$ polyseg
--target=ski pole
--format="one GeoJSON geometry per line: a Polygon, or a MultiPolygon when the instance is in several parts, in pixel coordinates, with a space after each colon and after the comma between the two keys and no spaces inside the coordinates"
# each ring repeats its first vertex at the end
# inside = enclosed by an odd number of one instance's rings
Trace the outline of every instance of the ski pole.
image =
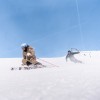
{"type": "Polygon", "coordinates": [[[56,65],[46,61],[39,58],[36,59],[38,59],[51,65],[56,67],[60,67],[56,65]]]}

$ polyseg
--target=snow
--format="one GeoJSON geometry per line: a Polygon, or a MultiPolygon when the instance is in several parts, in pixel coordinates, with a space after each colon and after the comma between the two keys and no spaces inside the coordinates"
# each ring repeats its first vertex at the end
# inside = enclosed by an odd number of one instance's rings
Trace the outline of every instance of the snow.
{"type": "Polygon", "coordinates": [[[17,70],[11,71],[10,68],[13,67],[21,66],[21,58],[1,58],[0,61],[0,100],[100,100],[100,58],[100,51],[83,51],[79,54],[74,56],[76,57],[75,58],[83,62],[81,63],[76,63],[69,60],[66,63],[65,57],[51,58],[41,58],[37,60],[39,61],[48,66],[50,67],[45,68],[41,68],[29,70],[17,70]]]}

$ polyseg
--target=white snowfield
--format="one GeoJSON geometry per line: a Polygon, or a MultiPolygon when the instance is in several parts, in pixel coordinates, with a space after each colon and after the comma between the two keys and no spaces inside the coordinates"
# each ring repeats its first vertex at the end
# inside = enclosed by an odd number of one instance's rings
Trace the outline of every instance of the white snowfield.
{"type": "Polygon", "coordinates": [[[66,63],[65,57],[53,58],[41,58],[36,60],[40,61],[43,64],[49,66],[46,68],[40,68],[28,70],[16,70],[10,71],[11,67],[17,67],[21,66],[21,58],[1,58],[0,61],[0,100],[100,100],[100,51],[83,51],[79,54],[75,55],[75,58],[78,60],[82,61],[82,63],[78,63],[68,60],[66,63]]]}

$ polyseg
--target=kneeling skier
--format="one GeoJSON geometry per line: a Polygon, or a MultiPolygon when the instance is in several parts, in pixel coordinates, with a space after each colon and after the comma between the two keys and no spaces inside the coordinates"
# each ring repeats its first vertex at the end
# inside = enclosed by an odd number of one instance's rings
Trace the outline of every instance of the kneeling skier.
{"type": "Polygon", "coordinates": [[[22,65],[28,65],[29,66],[31,64],[37,65],[38,64],[42,64],[37,61],[36,60],[35,52],[33,48],[29,45],[25,43],[23,43],[22,45],[21,43],[21,47],[23,52],[22,55],[23,53],[22,65]]]}

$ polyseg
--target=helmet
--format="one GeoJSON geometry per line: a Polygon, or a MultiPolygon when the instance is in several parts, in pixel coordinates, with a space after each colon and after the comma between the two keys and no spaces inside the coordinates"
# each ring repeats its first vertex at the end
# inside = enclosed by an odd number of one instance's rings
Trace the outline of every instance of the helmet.
{"type": "Polygon", "coordinates": [[[21,48],[24,48],[28,46],[26,43],[22,43],[24,44],[21,44],[21,48]]]}

